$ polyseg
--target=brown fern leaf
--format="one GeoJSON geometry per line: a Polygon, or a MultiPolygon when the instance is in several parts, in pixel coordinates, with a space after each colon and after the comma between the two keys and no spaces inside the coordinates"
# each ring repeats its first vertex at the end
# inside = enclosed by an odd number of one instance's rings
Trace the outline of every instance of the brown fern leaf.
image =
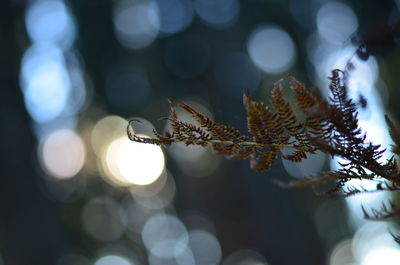
{"type": "MultiPolygon", "coordinates": [[[[162,135],[155,132],[156,138],[147,138],[134,135],[128,127],[128,135],[131,140],[146,143],[166,145],[176,142],[182,142],[188,145],[196,145],[205,146],[210,144],[216,152],[232,159],[250,159],[251,168],[258,171],[263,171],[269,168],[279,155],[288,160],[298,162],[306,158],[308,154],[319,150],[331,155],[343,158],[349,162],[341,164],[341,169],[333,172],[327,172],[308,177],[302,181],[291,182],[286,186],[295,187],[309,186],[314,187],[324,184],[329,181],[335,181],[334,187],[322,193],[333,196],[348,196],[365,192],[374,192],[361,187],[345,186],[346,182],[352,179],[369,179],[380,178],[386,182],[379,182],[376,187],[377,191],[383,190],[396,191],[400,185],[400,171],[393,156],[385,164],[378,161],[385,151],[378,145],[367,142],[358,125],[357,110],[356,105],[347,97],[345,81],[347,72],[333,69],[329,87],[331,94],[328,102],[318,96],[305,90],[305,86],[294,78],[289,76],[289,82],[299,109],[304,113],[304,122],[299,121],[292,107],[283,94],[282,80],[275,83],[272,93],[272,107],[266,106],[262,103],[254,101],[249,92],[242,98],[247,114],[247,125],[250,136],[243,135],[234,127],[215,122],[186,104],[182,103],[174,104],[170,102],[171,110],[168,119],[172,130],[162,135]],[[181,108],[197,121],[196,125],[180,121],[176,111],[176,107],[181,108]],[[292,154],[283,154],[283,148],[293,150],[292,154]]],[[[386,117],[394,140],[397,145],[400,138],[399,129],[386,117]]]]}
{"type": "Polygon", "coordinates": [[[328,103],[322,103],[318,105],[319,110],[310,113],[311,118],[319,118],[323,120],[323,135],[319,136],[311,137],[311,142],[317,149],[333,156],[342,157],[350,162],[340,170],[347,174],[353,174],[359,178],[370,178],[366,171],[367,170],[371,171],[374,176],[383,178],[393,182],[400,183],[399,171],[393,158],[385,164],[378,161],[386,150],[380,148],[380,145],[376,145],[366,141],[366,136],[362,134],[361,130],[358,125],[357,110],[356,105],[347,96],[346,92],[347,88],[345,83],[341,80],[345,77],[346,73],[339,70],[333,70],[330,78],[331,82],[329,88],[331,92],[331,96],[328,103]]]}
{"type": "MultiPolygon", "coordinates": [[[[357,106],[347,95],[347,89],[348,69],[344,71],[334,69],[331,74],[329,89],[331,95],[327,101],[306,90],[304,85],[291,76],[288,77],[297,109],[303,113],[304,119],[299,121],[292,106],[284,97],[282,81],[276,82],[272,91],[272,99],[270,108],[261,102],[255,102],[249,92],[243,96],[243,101],[247,117],[247,127],[249,136],[243,135],[234,127],[215,122],[203,114],[184,103],[174,104],[169,100],[171,109],[169,117],[165,118],[170,123],[171,131],[161,135],[155,131],[155,138],[142,137],[134,134],[129,123],[127,130],[129,139],[137,142],[164,145],[169,145],[176,142],[181,142],[187,145],[197,145],[202,146],[211,145],[214,151],[231,159],[249,159],[251,169],[258,171],[265,171],[277,160],[278,156],[293,162],[299,162],[307,158],[307,154],[314,153],[318,150],[335,157],[339,157],[347,161],[340,164],[340,170],[307,176],[304,180],[297,180],[286,183],[279,180],[274,180],[279,186],[289,188],[312,187],[317,194],[346,197],[358,194],[385,191],[400,191],[400,171],[394,156],[385,162],[380,161],[386,150],[379,145],[366,141],[366,136],[361,130],[358,124],[358,117],[357,106]],[[354,179],[376,181],[376,188],[368,189],[361,186],[349,185],[349,181],[354,179]],[[175,107],[183,109],[195,120],[196,124],[180,121],[175,107]],[[286,155],[286,149],[291,149],[292,153],[286,155]]],[[[379,210],[372,209],[368,212],[363,208],[365,218],[375,220],[392,218],[400,215],[400,208],[391,201],[387,204],[383,203],[379,210]]],[[[394,144],[392,150],[395,154],[400,155],[400,130],[389,117],[385,116],[394,144]]],[[[400,237],[394,237],[400,243],[400,237]]]]}
{"type": "Polygon", "coordinates": [[[381,207],[379,210],[372,208],[369,213],[362,205],[363,215],[364,213],[364,218],[370,220],[385,220],[394,218],[400,216],[400,208],[391,200],[387,203],[383,202],[381,207]]]}
{"type": "MultiPolygon", "coordinates": [[[[400,187],[396,184],[384,181],[380,181],[376,184],[375,188],[369,189],[365,188],[362,186],[357,186],[347,184],[345,187],[344,185],[347,181],[348,180],[337,181],[335,188],[331,189],[331,190],[326,192],[326,194],[331,196],[338,197],[347,197],[363,193],[375,193],[383,191],[399,191],[400,187]]],[[[371,179],[372,180],[376,177],[373,175],[369,175],[370,180],[371,179]]],[[[362,179],[368,179],[367,175],[362,179]]],[[[353,177],[358,178],[358,175],[353,177]]]]}
{"type": "Polygon", "coordinates": [[[303,151],[295,150],[294,152],[288,155],[282,155],[283,158],[292,162],[293,162],[297,163],[302,161],[302,160],[307,158],[307,156],[305,152],[303,151]]]}
{"type": "Polygon", "coordinates": [[[289,102],[286,101],[284,97],[283,92],[282,79],[281,81],[276,82],[272,91],[272,105],[278,112],[278,121],[281,122],[290,135],[294,137],[298,136],[301,140],[302,137],[300,136],[303,125],[299,123],[297,119],[289,102]]]}
{"type": "Polygon", "coordinates": [[[213,121],[204,115],[198,112],[191,107],[184,103],[177,103],[177,106],[180,107],[189,113],[199,124],[203,128],[208,131],[213,139],[217,139],[223,141],[228,140],[233,141],[231,140],[244,141],[248,139],[246,137],[242,137],[240,132],[235,128],[231,126],[224,125],[213,121]]]}
{"type": "Polygon", "coordinates": [[[289,156],[282,156],[294,162],[299,162],[303,159],[307,158],[306,152],[314,153],[314,148],[310,145],[309,136],[306,131],[305,125],[303,123],[299,122],[289,102],[284,99],[282,83],[280,79],[280,81],[276,82],[272,91],[272,105],[278,112],[278,122],[282,123],[284,127],[287,131],[289,135],[296,139],[296,145],[305,149],[302,151],[296,150],[295,153],[289,156]]]}
{"type": "Polygon", "coordinates": [[[131,141],[135,141],[135,142],[152,144],[161,145],[169,145],[174,142],[175,142],[173,138],[168,134],[164,136],[159,135],[156,131],[152,131],[155,133],[156,138],[146,137],[139,136],[134,133],[132,127],[133,129],[132,123],[137,122],[136,120],[130,120],[128,124],[127,129],[127,133],[128,137],[131,141]]]}
{"type": "Polygon", "coordinates": [[[400,235],[397,235],[393,233],[393,232],[389,230],[389,232],[392,237],[396,243],[400,244],[400,235]]]}
{"type": "Polygon", "coordinates": [[[329,87],[332,95],[330,98],[330,103],[329,120],[332,124],[336,133],[336,140],[340,146],[346,146],[347,142],[347,138],[351,138],[354,143],[360,143],[363,141],[356,137],[361,134],[361,130],[358,125],[358,121],[357,117],[358,113],[355,105],[352,100],[347,97],[347,88],[346,84],[343,84],[342,79],[347,78],[346,73],[340,70],[336,69],[332,71],[332,76],[328,78],[331,80],[329,87]]]}
{"type": "Polygon", "coordinates": [[[305,126],[309,132],[315,136],[322,136],[324,133],[323,129],[324,125],[324,119],[318,115],[310,115],[310,111],[317,108],[319,112],[323,106],[326,106],[325,102],[319,95],[310,92],[306,90],[304,84],[296,80],[293,76],[289,76],[289,81],[291,88],[294,93],[294,97],[297,102],[297,107],[302,110],[306,117],[305,122],[305,126]]]}
{"type": "Polygon", "coordinates": [[[170,100],[170,116],[162,119],[168,120],[171,128],[171,131],[161,135],[154,131],[156,138],[150,138],[133,135],[128,125],[128,135],[131,140],[143,143],[166,145],[176,142],[181,142],[187,145],[197,145],[204,146],[211,144],[214,151],[231,159],[250,159],[250,167],[257,171],[263,171],[268,169],[276,160],[282,148],[294,149],[295,153],[287,158],[297,162],[304,157],[308,147],[297,144],[293,144],[289,142],[289,136],[283,135],[284,127],[281,123],[278,114],[269,112],[268,108],[261,103],[256,102],[252,100],[250,94],[244,96],[244,103],[247,111],[249,131],[254,137],[243,136],[236,128],[215,122],[186,104],[182,103],[173,104],[170,100]],[[175,107],[180,107],[196,120],[198,125],[180,121],[175,107]]]}
{"type": "Polygon", "coordinates": [[[292,90],[294,93],[294,97],[297,101],[297,105],[299,109],[304,110],[311,108],[319,103],[322,99],[317,94],[313,93],[310,92],[305,89],[305,85],[297,80],[292,76],[288,76],[290,86],[292,90]]]}
{"type": "Polygon", "coordinates": [[[259,143],[266,144],[270,144],[274,143],[278,144],[287,143],[289,138],[289,137],[283,135],[284,130],[283,126],[279,121],[278,115],[275,113],[271,113],[268,106],[264,106],[263,102],[257,102],[253,101],[250,93],[249,92],[243,96],[243,103],[246,109],[247,115],[247,122],[248,132],[254,136],[254,141],[259,143]]]}

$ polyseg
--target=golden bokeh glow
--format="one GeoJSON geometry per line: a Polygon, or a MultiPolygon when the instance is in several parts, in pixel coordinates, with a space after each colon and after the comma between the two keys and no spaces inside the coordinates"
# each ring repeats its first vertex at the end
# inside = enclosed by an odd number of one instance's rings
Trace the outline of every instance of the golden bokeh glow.
{"type": "Polygon", "coordinates": [[[109,144],[103,156],[103,165],[105,167],[108,177],[112,178],[112,182],[123,185],[127,185],[131,184],[138,185],[148,185],[157,180],[164,170],[165,162],[163,151],[159,146],[148,144],[144,144],[130,141],[126,136],[115,139],[109,144]]]}
{"type": "Polygon", "coordinates": [[[126,135],[126,131],[127,121],[121,117],[113,115],[114,116],[107,116],[99,120],[94,127],[91,134],[91,142],[93,149],[97,155],[101,155],[107,147],[107,146],[112,140],[122,136],[126,135]]]}

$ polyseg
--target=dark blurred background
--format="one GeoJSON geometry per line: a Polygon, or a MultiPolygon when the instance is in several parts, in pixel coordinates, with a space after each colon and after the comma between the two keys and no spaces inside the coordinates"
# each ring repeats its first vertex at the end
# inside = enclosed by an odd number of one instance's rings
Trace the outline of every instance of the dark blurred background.
{"type": "MultiPolygon", "coordinates": [[[[252,173],[246,161],[229,161],[212,153],[209,149],[175,145],[165,148],[129,142],[126,134],[127,120],[136,119],[135,132],[151,136],[153,127],[162,133],[169,127],[157,118],[168,115],[168,99],[185,102],[216,120],[246,131],[245,111],[242,107],[242,94],[249,88],[257,100],[268,102],[273,83],[291,73],[313,91],[326,95],[327,78],[333,68],[343,68],[349,58],[356,66],[350,79],[350,96],[357,102],[363,96],[369,104],[360,110],[360,123],[372,141],[386,145],[390,144],[383,118],[385,112],[399,120],[399,64],[398,35],[391,25],[398,25],[400,1],[244,0],[3,0],[0,4],[0,147],[1,184],[0,190],[0,264],[113,265],[213,265],[290,265],[398,264],[400,251],[386,230],[394,224],[365,222],[359,209],[361,203],[374,205],[389,195],[380,195],[347,200],[318,197],[309,190],[284,190],[270,183],[273,177],[289,180],[335,167],[335,163],[320,153],[299,164],[278,161],[267,173],[252,173]]],[[[188,116],[179,112],[183,120],[190,121],[188,116]]]]}

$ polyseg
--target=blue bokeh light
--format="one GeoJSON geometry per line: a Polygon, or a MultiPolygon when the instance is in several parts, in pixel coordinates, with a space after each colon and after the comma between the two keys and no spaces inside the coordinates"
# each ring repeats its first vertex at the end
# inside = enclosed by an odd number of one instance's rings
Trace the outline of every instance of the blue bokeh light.
{"type": "Polygon", "coordinates": [[[44,1],[36,1],[28,8],[25,20],[27,31],[33,42],[44,41],[54,43],[65,49],[69,49],[75,40],[76,30],[75,23],[68,9],[62,1],[52,0],[48,0],[44,1]]]}
{"type": "Polygon", "coordinates": [[[157,0],[158,7],[160,19],[160,31],[161,35],[168,35],[176,33],[183,30],[190,25],[192,21],[194,16],[193,5],[191,0],[157,0]]]}
{"type": "Polygon", "coordinates": [[[33,119],[40,123],[48,122],[59,116],[63,111],[67,101],[71,86],[70,80],[65,65],[64,58],[60,49],[54,45],[46,44],[34,45],[25,52],[22,62],[21,84],[24,94],[25,104],[28,111],[33,119]]]}
{"type": "Polygon", "coordinates": [[[208,264],[206,265],[220,264],[221,259],[222,257],[222,253],[220,244],[217,239],[214,235],[206,231],[198,229],[189,231],[189,246],[193,254],[196,264],[208,264]]]}
{"type": "Polygon", "coordinates": [[[113,16],[114,24],[116,31],[116,35],[120,43],[124,46],[130,49],[141,49],[146,47],[152,43],[158,35],[160,27],[160,20],[158,7],[153,1],[136,1],[124,0],[118,2],[115,7],[113,16]]]}
{"type": "Polygon", "coordinates": [[[358,23],[357,18],[353,11],[350,7],[345,4],[337,2],[328,2],[321,7],[318,12],[316,20],[319,34],[327,41],[333,44],[341,45],[356,31],[358,27],[358,23]]]}
{"type": "Polygon", "coordinates": [[[113,255],[108,255],[102,257],[95,262],[94,265],[111,265],[109,264],[118,265],[132,265],[132,263],[126,258],[121,256],[113,255]]]}
{"type": "Polygon", "coordinates": [[[173,258],[185,252],[188,242],[188,233],[184,224],[176,216],[165,214],[160,213],[149,218],[143,227],[142,234],[142,239],[145,246],[152,254],[160,258],[169,259],[173,258]]]}
{"type": "Polygon", "coordinates": [[[266,73],[277,74],[285,72],[295,63],[296,53],[294,42],[287,32],[276,26],[263,26],[255,29],[251,34],[247,43],[247,49],[251,59],[256,65],[266,73]]]}
{"type": "Polygon", "coordinates": [[[220,29],[226,28],[230,26],[236,22],[239,16],[240,10],[240,6],[239,1],[235,0],[196,0],[194,4],[195,4],[195,9],[200,18],[206,23],[211,26],[215,28],[220,29]]]}

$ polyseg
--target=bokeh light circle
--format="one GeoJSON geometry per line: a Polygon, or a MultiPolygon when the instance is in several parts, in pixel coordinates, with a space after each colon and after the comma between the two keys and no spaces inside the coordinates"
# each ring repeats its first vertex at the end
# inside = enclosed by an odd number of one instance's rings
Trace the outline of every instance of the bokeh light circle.
{"type": "Polygon", "coordinates": [[[46,123],[52,121],[64,113],[67,104],[71,89],[71,81],[65,63],[65,58],[60,48],[54,45],[47,43],[41,43],[33,45],[25,51],[22,61],[20,81],[22,90],[24,94],[25,105],[29,113],[34,120],[39,123],[46,123]]]}
{"type": "Polygon", "coordinates": [[[206,23],[211,26],[215,28],[220,29],[226,28],[232,25],[236,21],[239,16],[240,10],[240,5],[238,0],[197,0],[194,2],[196,11],[200,18],[206,23]]]}
{"type": "Polygon", "coordinates": [[[37,42],[42,41],[54,43],[66,49],[72,45],[75,38],[75,34],[76,30],[74,21],[69,11],[66,7],[63,1],[53,0],[47,0],[45,1],[36,1],[28,8],[25,21],[28,34],[33,41],[37,42]]]}
{"type": "Polygon", "coordinates": [[[126,222],[125,217],[120,210],[118,202],[109,197],[95,197],[86,203],[84,207],[83,207],[81,219],[83,228],[85,232],[95,239],[101,242],[107,242],[116,240],[122,236],[126,228],[125,226],[126,222]]]}
{"type": "Polygon", "coordinates": [[[250,249],[241,249],[231,254],[226,258],[222,264],[223,265],[238,265],[236,264],[245,265],[266,265],[268,264],[264,256],[262,255],[258,252],[254,250],[250,249]]]}
{"type": "Polygon", "coordinates": [[[155,2],[151,1],[137,1],[127,0],[125,1],[119,1],[114,10],[113,18],[116,35],[121,44],[130,49],[141,49],[146,47],[154,41],[158,34],[160,26],[160,21],[158,8],[155,2]]]}
{"type": "Polygon", "coordinates": [[[263,71],[270,74],[278,74],[287,71],[292,66],[295,61],[296,53],[294,42],[287,32],[281,28],[276,26],[263,26],[254,30],[250,35],[247,42],[247,50],[253,62],[263,71]]]}
{"type": "Polygon", "coordinates": [[[165,258],[173,258],[174,256],[178,256],[184,252],[186,247],[188,243],[188,234],[186,228],[182,222],[176,217],[172,215],[166,214],[158,214],[149,218],[143,228],[142,233],[142,239],[144,244],[149,251],[154,255],[158,257],[165,258]]]}
{"type": "Polygon", "coordinates": [[[114,140],[110,143],[105,152],[104,161],[110,173],[110,177],[126,184],[144,185],[148,185],[156,181],[163,171],[165,166],[165,158],[162,149],[158,146],[149,144],[139,143],[131,141],[126,137],[121,137],[114,140]]]}
{"type": "Polygon", "coordinates": [[[398,264],[400,256],[400,248],[388,231],[393,231],[393,227],[387,222],[370,222],[360,226],[359,227],[352,241],[352,248],[354,256],[358,263],[356,264],[365,265],[380,264],[391,265],[398,264]]]}
{"type": "Polygon", "coordinates": [[[123,257],[114,255],[108,255],[100,258],[93,264],[96,265],[133,265],[129,260],[123,257]]]}
{"type": "Polygon", "coordinates": [[[168,35],[176,33],[184,29],[191,24],[194,16],[193,5],[191,0],[157,0],[157,2],[160,18],[160,32],[164,35],[168,35]]]}
{"type": "Polygon", "coordinates": [[[54,132],[47,137],[43,142],[40,155],[44,167],[51,175],[57,179],[66,179],[75,176],[80,171],[84,164],[86,152],[83,142],[78,134],[73,131],[66,129],[62,129],[54,132]]]}
{"type": "Polygon", "coordinates": [[[331,252],[329,260],[329,265],[336,265],[351,264],[355,264],[355,260],[354,256],[352,252],[352,240],[350,239],[346,239],[342,241],[341,241],[335,245],[335,246],[331,251],[331,252]]]}
{"type": "Polygon", "coordinates": [[[101,157],[110,143],[117,138],[121,137],[126,136],[127,121],[121,117],[114,115],[109,115],[111,116],[106,116],[98,120],[92,130],[91,135],[91,144],[94,151],[99,157],[101,157]]]}
{"type": "Polygon", "coordinates": [[[361,260],[363,261],[359,264],[362,265],[371,265],[380,264],[391,265],[395,265],[399,264],[400,258],[400,249],[398,249],[391,247],[378,247],[365,254],[367,255],[361,260]]]}
{"type": "Polygon", "coordinates": [[[358,22],[356,16],[350,7],[343,3],[335,2],[332,1],[325,4],[318,10],[317,17],[317,26],[319,34],[327,41],[333,44],[341,45],[357,30],[358,26],[358,22]]]}
{"type": "Polygon", "coordinates": [[[189,246],[192,251],[196,264],[201,264],[210,265],[219,264],[222,257],[222,253],[220,245],[218,241],[214,235],[204,230],[197,229],[189,232],[189,246]]]}

